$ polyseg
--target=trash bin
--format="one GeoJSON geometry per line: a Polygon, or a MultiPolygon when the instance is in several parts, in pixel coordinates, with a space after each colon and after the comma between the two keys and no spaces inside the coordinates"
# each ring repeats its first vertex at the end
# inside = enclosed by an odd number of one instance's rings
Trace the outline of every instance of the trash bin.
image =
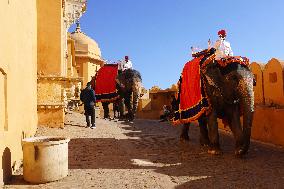
{"type": "Polygon", "coordinates": [[[23,154],[23,172],[24,180],[31,183],[44,183],[53,181],[58,180],[67,176],[68,174],[68,143],[70,139],[62,137],[52,137],[44,136],[42,137],[37,137],[27,138],[22,140],[23,154]]]}

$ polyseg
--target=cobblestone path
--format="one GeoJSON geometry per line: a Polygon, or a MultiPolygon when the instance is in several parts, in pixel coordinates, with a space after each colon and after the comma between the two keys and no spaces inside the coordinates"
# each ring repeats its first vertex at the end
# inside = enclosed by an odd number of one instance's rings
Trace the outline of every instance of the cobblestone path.
{"type": "Polygon", "coordinates": [[[207,154],[206,149],[202,149],[199,145],[198,138],[198,129],[195,125],[190,128],[190,140],[188,143],[180,142],[179,137],[180,127],[174,127],[167,123],[161,123],[151,120],[135,120],[132,124],[99,119],[96,120],[97,128],[93,129],[85,128],[84,115],[77,113],[73,113],[66,116],[66,127],[63,129],[52,129],[43,127],[39,127],[37,134],[38,136],[45,135],[63,136],[71,138],[69,145],[69,173],[68,177],[58,181],[45,184],[35,185],[30,185],[24,181],[21,172],[14,176],[10,184],[5,186],[5,188],[79,188],[112,188],[116,189],[125,188],[174,188],[178,189],[185,188],[275,188],[284,188],[284,149],[279,147],[269,145],[256,142],[252,142],[249,154],[245,158],[241,159],[235,158],[234,154],[234,141],[229,133],[221,133],[221,144],[224,154],[220,156],[212,156],[207,154]]]}

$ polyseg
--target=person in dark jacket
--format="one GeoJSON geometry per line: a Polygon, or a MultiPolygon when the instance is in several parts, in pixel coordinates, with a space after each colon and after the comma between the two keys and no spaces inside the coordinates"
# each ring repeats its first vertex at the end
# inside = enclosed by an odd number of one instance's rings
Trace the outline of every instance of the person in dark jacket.
{"type": "Polygon", "coordinates": [[[89,127],[93,129],[95,128],[95,109],[94,109],[96,97],[95,99],[95,91],[93,90],[90,82],[88,82],[86,88],[82,90],[81,94],[80,95],[80,100],[84,103],[84,107],[86,119],[87,125],[86,127],[89,127]],[[89,116],[91,116],[91,124],[90,121],[89,116]]]}

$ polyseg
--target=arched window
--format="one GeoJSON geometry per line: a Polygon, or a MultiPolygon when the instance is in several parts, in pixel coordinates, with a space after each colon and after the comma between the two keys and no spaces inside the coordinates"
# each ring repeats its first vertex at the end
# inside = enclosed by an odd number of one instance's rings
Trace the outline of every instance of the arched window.
{"type": "Polygon", "coordinates": [[[276,83],[277,81],[277,73],[275,72],[271,73],[269,73],[269,82],[272,83],[276,83]]]}

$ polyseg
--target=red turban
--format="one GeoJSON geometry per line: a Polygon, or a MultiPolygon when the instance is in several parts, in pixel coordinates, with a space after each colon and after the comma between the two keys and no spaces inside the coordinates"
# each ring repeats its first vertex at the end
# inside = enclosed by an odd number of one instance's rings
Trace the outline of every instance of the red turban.
{"type": "Polygon", "coordinates": [[[218,30],[218,35],[222,37],[225,37],[226,35],[226,31],[224,30],[220,30],[219,32],[218,30]]]}

